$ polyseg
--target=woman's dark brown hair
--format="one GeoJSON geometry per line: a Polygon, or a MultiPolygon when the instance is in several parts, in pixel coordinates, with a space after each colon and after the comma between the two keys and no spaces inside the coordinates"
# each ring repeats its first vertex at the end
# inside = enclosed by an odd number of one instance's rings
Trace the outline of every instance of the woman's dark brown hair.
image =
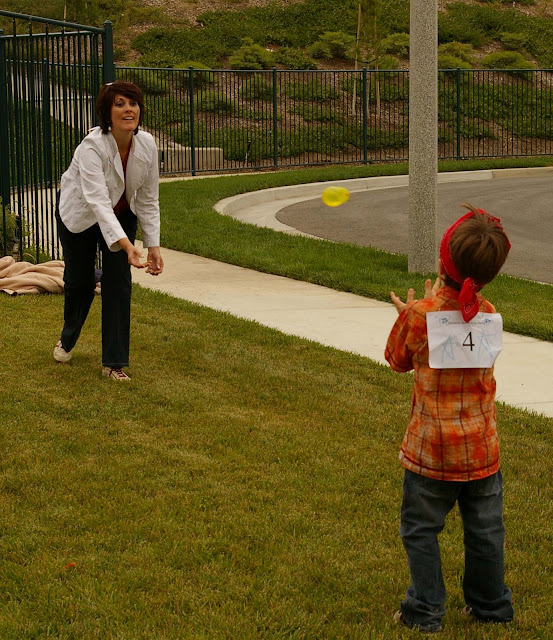
{"type": "MultiPolygon", "coordinates": [[[[473,278],[478,284],[485,284],[491,282],[499,272],[507,257],[510,247],[508,238],[502,227],[490,215],[480,213],[474,206],[464,203],[465,207],[475,214],[460,225],[453,233],[449,245],[451,257],[462,279],[473,278]]],[[[447,276],[445,284],[456,289],[460,289],[460,285],[447,276]]]]}
{"type": "MultiPolygon", "coordinates": [[[[136,101],[140,108],[139,126],[143,124],[144,102],[141,90],[135,84],[121,80],[117,80],[113,82],[103,85],[96,101],[96,114],[98,118],[100,128],[104,134],[107,134],[111,125],[111,110],[114,103],[116,95],[122,95],[132,100],[136,101]]],[[[138,126],[133,133],[137,133],[139,127],[138,126]]]]}

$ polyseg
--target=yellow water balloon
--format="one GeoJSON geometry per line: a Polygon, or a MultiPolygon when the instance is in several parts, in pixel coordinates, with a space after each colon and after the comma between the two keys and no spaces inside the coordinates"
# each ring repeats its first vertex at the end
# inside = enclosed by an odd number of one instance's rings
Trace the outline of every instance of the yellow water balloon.
{"type": "Polygon", "coordinates": [[[322,200],[325,205],[332,207],[336,207],[341,205],[348,201],[350,197],[350,193],[345,187],[332,186],[325,189],[322,194],[322,200]]]}

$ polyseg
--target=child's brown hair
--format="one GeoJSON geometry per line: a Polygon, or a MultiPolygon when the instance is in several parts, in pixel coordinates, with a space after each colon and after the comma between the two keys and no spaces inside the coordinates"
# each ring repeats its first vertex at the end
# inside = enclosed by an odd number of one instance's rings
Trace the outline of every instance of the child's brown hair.
{"type": "MultiPolygon", "coordinates": [[[[475,214],[464,221],[454,232],[449,243],[450,254],[454,264],[462,278],[472,278],[478,283],[483,285],[492,281],[499,272],[507,257],[510,247],[510,242],[505,232],[496,219],[486,213],[482,213],[471,204],[466,203],[462,205],[475,214]]],[[[459,290],[461,285],[448,276],[444,279],[446,285],[459,290]]]]}

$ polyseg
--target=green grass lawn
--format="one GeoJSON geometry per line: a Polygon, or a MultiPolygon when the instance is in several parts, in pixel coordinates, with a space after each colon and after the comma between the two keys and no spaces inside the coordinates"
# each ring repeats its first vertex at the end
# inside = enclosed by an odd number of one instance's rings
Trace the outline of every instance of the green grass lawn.
{"type": "MultiPolygon", "coordinates": [[[[396,175],[407,173],[407,164],[308,169],[278,173],[231,176],[166,183],[160,185],[162,212],[162,242],[163,246],[266,272],[285,276],[382,300],[389,301],[389,291],[404,292],[413,285],[421,296],[424,277],[407,273],[407,256],[388,253],[370,248],[284,234],[270,229],[260,228],[217,213],[212,206],[220,199],[241,193],[282,185],[380,175],[396,175]]],[[[553,287],[506,276],[500,276],[483,291],[502,313],[506,330],[553,342],[553,287]]],[[[553,164],[550,158],[447,162],[439,164],[442,171],[470,170],[553,164]]]]}
{"type": "MultiPolygon", "coordinates": [[[[100,303],[96,300],[70,365],[57,365],[50,356],[64,315],[62,296],[0,297],[0,337],[5,349],[1,363],[0,457],[0,640],[181,640],[349,639],[390,640],[420,635],[392,625],[392,617],[408,584],[408,569],[398,532],[402,471],[397,456],[410,409],[411,379],[370,361],[134,286],[130,385],[100,378],[100,303]]],[[[406,273],[406,258],[357,247],[292,237],[246,225],[213,213],[213,202],[233,193],[280,184],[398,171],[401,167],[362,167],[221,178],[162,185],[164,245],[387,300],[389,289],[403,290],[416,280],[406,273]]],[[[515,595],[516,622],[507,627],[479,625],[461,617],[462,533],[458,513],[453,513],[441,538],[448,599],[443,639],[471,638],[532,640],[553,638],[551,604],[553,489],[553,420],[498,405],[505,482],[506,578],[515,595]]],[[[516,308],[520,315],[520,331],[548,336],[549,288],[504,277],[490,295],[513,328],[516,308]]]]}
{"type": "MultiPolygon", "coordinates": [[[[59,333],[63,304],[61,296],[0,297],[2,357],[1,449],[0,486],[2,510],[0,525],[0,636],[1,640],[54,638],[58,640],[295,639],[396,639],[420,635],[397,628],[390,621],[408,583],[407,565],[398,533],[402,470],[396,458],[410,409],[411,379],[367,360],[134,286],[130,385],[100,378],[100,303],[96,300],[70,365],[57,365],[50,354],[59,333]]],[[[517,621],[509,627],[481,626],[461,617],[462,536],[458,514],[453,514],[441,539],[448,596],[445,639],[467,638],[532,640],[553,638],[551,603],[553,491],[553,421],[499,405],[499,419],[505,480],[506,578],[514,593],[517,621]]]]}

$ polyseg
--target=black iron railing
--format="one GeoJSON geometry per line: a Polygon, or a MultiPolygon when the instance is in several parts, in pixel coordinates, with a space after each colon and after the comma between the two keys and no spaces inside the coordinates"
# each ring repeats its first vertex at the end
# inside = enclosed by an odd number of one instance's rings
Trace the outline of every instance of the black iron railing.
{"type": "MultiPolygon", "coordinates": [[[[238,71],[194,69],[153,69],[118,67],[115,74],[140,85],[146,97],[146,126],[158,139],[161,173],[213,172],[309,165],[407,161],[408,157],[408,113],[409,75],[407,70],[310,71],[238,71]]],[[[440,159],[551,155],[553,151],[552,101],[553,73],[549,70],[475,70],[451,69],[438,72],[439,106],[438,139],[440,159]]]]}
{"type": "Polygon", "coordinates": [[[0,31],[0,163],[1,232],[0,237],[1,255],[11,254],[27,260],[38,261],[59,256],[59,246],[55,230],[54,215],[58,180],[70,162],[74,149],[90,128],[95,124],[94,103],[101,84],[114,79],[113,51],[111,23],[106,23],[102,29],[15,13],[0,11],[3,25],[9,28],[0,31]]]}

